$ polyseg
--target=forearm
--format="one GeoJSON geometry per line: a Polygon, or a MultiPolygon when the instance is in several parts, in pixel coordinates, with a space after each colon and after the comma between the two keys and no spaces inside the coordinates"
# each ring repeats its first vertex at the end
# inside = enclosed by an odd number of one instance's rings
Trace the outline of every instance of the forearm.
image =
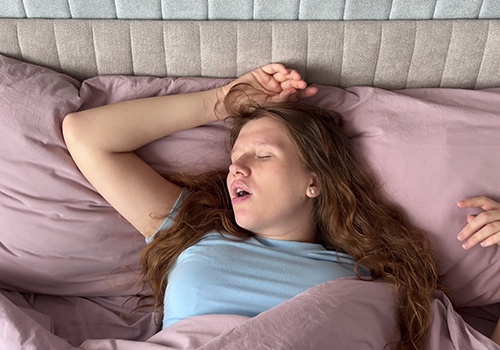
{"type": "Polygon", "coordinates": [[[222,90],[215,89],[206,91],[193,93],[155,97],[121,102],[75,113],[66,117],[63,126],[65,137],[83,142],[87,145],[109,152],[126,152],[133,151],[153,141],[178,131],[188,129],[217,120],[214,110],[216,102],[221,98],[222,90]]]}

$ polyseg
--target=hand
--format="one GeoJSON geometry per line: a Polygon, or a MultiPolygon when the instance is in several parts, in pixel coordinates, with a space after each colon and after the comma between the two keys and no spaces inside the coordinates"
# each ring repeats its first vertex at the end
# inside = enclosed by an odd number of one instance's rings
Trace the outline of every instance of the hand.
{"type": "Polygon", "coordinates": [[[477,215],[469,215],[467,218],[467,223],[458,235],[458,239],[461,241],[465,241],[462,245],[464,249],[468,249],[479,243],[484,247],[491,246],[495,244],[500,245],[500,203],[483,196],[473,197],[462,200],[456,204],[461,208],[479,207],[485,211],[477,215]]]}
{"type": "Polygon", "coordinates": [[[305,98],[310,97],[317,93],[318,89],[315,87],[308,87],[306,82],[302,79],[300,74],[295,70],[287,68],[283,64],[273,63],[258,68],[240,77],[222,88],[225,97],[230,89],[237,84],[243,84],[242,89],[249,97],[260,105],[264,105],[269,102],[274,103],[288,102],[305,98]]]}

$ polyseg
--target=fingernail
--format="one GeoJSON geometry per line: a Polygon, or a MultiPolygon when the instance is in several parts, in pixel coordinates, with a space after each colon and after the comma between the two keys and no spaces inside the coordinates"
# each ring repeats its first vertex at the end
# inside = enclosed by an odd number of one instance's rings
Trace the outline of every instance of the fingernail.
{"type": "Polygon", "coordinates": [[[468,248],[469,250],[469,245],[467,241],[466,243],[462,244],[463,249],[467,250],[468,248]]]}
{"type": "Polygon", "coordinates": [[[488,241],[484,241],[479,244],[483,247],[488,247],[489,245],[488,241]]]}
{"type": "Polygon", "coordinates": [[[460,233],[457,237],[458,240],[462,241],[464,238],[462,234],[460,233]]]}

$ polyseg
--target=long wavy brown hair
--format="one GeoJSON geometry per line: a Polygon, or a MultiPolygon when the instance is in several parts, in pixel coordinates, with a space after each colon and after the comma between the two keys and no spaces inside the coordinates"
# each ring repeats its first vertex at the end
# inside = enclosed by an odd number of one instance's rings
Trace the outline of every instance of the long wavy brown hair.
{"type": "MultiPolygon", "coordinates": [[[[358,264],[370,269],[372,278],[386,281],[394,284],[396,299],[396,312],[401,337],[397,349],[421,349],[425,346],[431,319],[431,301],[436,290],[448,291],[440,284],[437,267],[431,255],[430,243],[426,234],[411,224],[398,207],[385,200],[378,190],[379,184],[355,154],[349,136],[343,129],[341,116],[334,112],[303,104],[293,103],[259,106],[253,103],[240,104],[229,101],[227,96],[226,104],[235,108],[229,108],[231,128],[231,146],[235,141],[241,129],[248,121],[264,117],[274,118],[285,125],[302,161],[317,175],[321,191],[314,204],[314,213],[317,241],[327,249],[347,253],[353,257],[358,264]]],[[[240,238],[252,237],[252,233],[240,228],[235,221],[226,184],[227,171],[214,171],[196,176],[181,176],[169,177],[170,180],[190,190],[190,194],[182,203],[172,225],[167,229],[158,233],[152,243],[146,246],[141,255],[145,283],[150,283],[153,293],[153,306],[162,307],[169,272],[178,255],[210,231],[224,231],[240,238]]]]}

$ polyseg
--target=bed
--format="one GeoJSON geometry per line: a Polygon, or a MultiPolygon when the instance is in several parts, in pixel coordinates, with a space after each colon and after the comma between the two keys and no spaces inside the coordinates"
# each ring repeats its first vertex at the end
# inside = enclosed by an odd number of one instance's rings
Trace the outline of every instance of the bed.
{"type": "MultiPolygon", "coordinates": [[[[456,237],[471,210],[457,209],[455,201],[478,193],[500,200],[500,7],[498,0],[458,2],[449,0],[409,1],[402,0],[288,1],[212,1],[151,0],[134,3],[127,1],[9,1],[0,1],[0,235],[0,348],[5,349],[350,349],[381,349],[398,339],[391,286],[381,282],[368,282],[347,278],[327,282],[253,318],[231,315],[198,315],[160,331],[162,314],[146,308],[136,309],[139,297],[149,293],[137,287],[138,256],[145,243],[141,236],[102,199],[78,171],[66,149],[61,132],[61,121],[67,113],[127,99],[208,89],[268,62],[281,62],[297,69],[309,83],[317,85],[320,93],[307,102],[335,110],[343,114],[355,148],[359,149],[380,179],[380,191],[401,205],[412,221],[429,233],[437,262],[455,296],[455,307],[440,293],[432,303],[433,316],[428,349],[500,349],[488,337],[500,315],[500,246],[463,251],[456,237]]],[[[228,166],[225,123],[216,123],[166,137],[137,151],[159,172],[200,171],[228,166]]]]}

